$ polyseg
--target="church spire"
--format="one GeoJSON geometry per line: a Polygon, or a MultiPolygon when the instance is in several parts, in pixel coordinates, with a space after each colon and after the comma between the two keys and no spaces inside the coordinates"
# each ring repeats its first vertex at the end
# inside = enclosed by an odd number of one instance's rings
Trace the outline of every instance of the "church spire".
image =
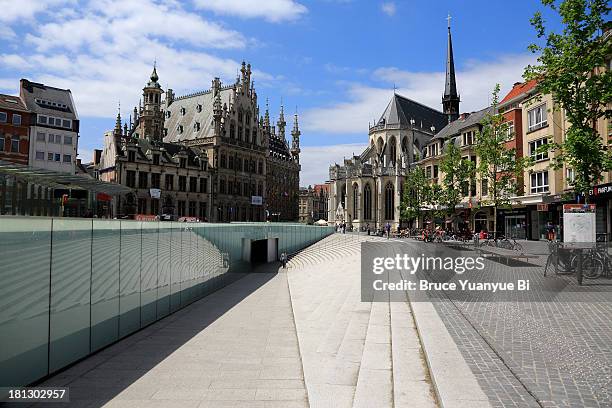
{"type": "Polygon", "coordinates": [[[447,18],[448,26],[448,41],[447,48],[446,71],[445,89],[442,101],[444,113],[447,115],[449,123],[455,120],[459,117],[459,108],[460,98],[457,92],[452,44],[450,21],[451,18],[450,13],[447,18]]]}

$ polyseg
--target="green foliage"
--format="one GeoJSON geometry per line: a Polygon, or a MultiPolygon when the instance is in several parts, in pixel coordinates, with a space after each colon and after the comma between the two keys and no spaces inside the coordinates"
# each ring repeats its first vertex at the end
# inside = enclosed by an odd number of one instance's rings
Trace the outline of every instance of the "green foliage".
{"type": "Polygon", "coordinates": [[[493,90],[491,111],[487,114],[481,123],[482,129],[476,138],[475,151],[479,161],[476,169],[480,180],[488,180],[488,192],[487,199],[482,199],[482,204],[494,206],[496,219],[497,208],[511,206],[511,197],[516,196],[519,190],[524,169],[530,164],[530,158],[516,158],[516,149],[507,147],[506,143],[508,139],[508,125],[502,114],[498,112],[498,104],[500,87],[498,83],[493,90]]]}
{"type": "Polygon", "coordinates": [[[423,212],[423,207],[428,204],[432,204],[438,188],[432,186],[426,176],[424,169],[420,167],[415,167],[409,171],[405,181],[400,208],[402,219],[409,220],[419,219],[423,212]]]}
{"type": "Polygon", "coordinates": [[[477,170],[480,180],[486,179],[488,183],[488,199],[483,201],[496,207],[509,205],[511,197],[517,194],[520,186],[517,181],[521,179],[523,171],[528,163],[527,159],[516,157],[516,149],[508,148],[506,144],[508,137],[508,125],[502,114],[498,112],[498,104],[500,87],[498,83],[493,90],[491,111],[486,115],[482,122],[482,128],[476,139],[475,150],[479,159],[477,170]]]}
{"type": "Polygon", "coordinates": [[[538,81],[537,90],[543,94],[551,94],[555,103],[564,110],[570,125],[566,132],[565,141],[557,144],[550,144],[550,148],[555,151],[554,167],[559,168],[564,164],[575,171],[575,181],[569,181],[576,192],[586,192],[601,179],[602,172],[611,169],[612,159],[595,128],[598,119],[603,117],[612,118],[612,110],[606,107],[612,100],[612,74],[609,70],[595,74],[597,70],[601,71],[612,54],[612,42],[609,36],[602,35],[605,30],[610,7],[607,0],[542,0],[542,4],[558,13],[563,23],[562,33],[547,32],[542,14],[538,11],[530,21],[536,32],[540,43],[530,44],[529,49],[535,53],[539,53],[538,64],[526,67],[524,76],[527,80],[534,79],[538,81]]]}
{"type": "Polygon", "coordinates": [[[444,176],[441,187],[440,202],[446,209],[447,215],[454,215],[456,207],[461,201],[463,197],[462,191],[462,187],[473,179],[475,174],[475,166],[473,162],[462,158],[461,152],[454,142],[453,138],[446,142],[443,156],[440,163],[440,169],[444,176]]]}

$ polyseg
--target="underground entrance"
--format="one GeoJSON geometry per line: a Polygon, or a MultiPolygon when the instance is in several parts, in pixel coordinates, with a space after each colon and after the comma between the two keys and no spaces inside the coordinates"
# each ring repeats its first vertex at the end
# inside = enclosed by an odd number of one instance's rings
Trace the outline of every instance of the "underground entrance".
{"type": "Polygon", "coordinates": [[[262,240],[255,240],[251,241],[251,264],[259,264],[268,262],[268,239],[262,240]]]}

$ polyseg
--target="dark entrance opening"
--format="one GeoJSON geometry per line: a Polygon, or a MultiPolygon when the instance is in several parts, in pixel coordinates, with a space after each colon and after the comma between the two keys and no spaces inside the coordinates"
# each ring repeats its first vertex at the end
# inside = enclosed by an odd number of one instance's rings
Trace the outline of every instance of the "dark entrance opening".
{"type": "Polygon", "coordinates": [[[266,263],[267,259],[268,241],[266,240],[255,240],[251,242],[251,264],[257,264],[266,263]]]}

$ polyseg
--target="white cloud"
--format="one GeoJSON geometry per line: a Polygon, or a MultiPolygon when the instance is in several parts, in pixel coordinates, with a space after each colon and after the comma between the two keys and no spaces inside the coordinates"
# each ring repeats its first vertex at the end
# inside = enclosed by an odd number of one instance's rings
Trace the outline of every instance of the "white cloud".
{"type": "Polygon", "coordinates": [[[78,151],[78,159],[81,159],[82,164],[88,163],[93,161],[93,150],[84,148],[81,146],[79,146],[78,151]]]}
{"type": "MultiPolygon", "coordinates": [[[[303,113],[302,123],[305,131],[339,134],[367,133],[367,124],[380,116],[384,110],[392,95],[392,84],[397,85],[399,94],[441,111],[441,100],[444,84],[444,72],[410,72],[391,67],[375,70],[372,78],[389,86],[385,87],[366,85],[362,83],[339,83],[340,87],[347,90],[342,102],[310,109],[303,113]]],[[[532,55],[507,55],[488,61],[469,60],[463,69],[455,73],[462,102],[460,106],[462,112],[469,112],[484,108],[490,103],[490,96],[495,84],[500,83],[502,90],[500,97],[510,90],[513,83],[521,81],[524,67],[535,60],[532,55]]]]}
{"type": "Polygon", "coordinates": [[[203,9],[212,11],[218,14],[237,16],[243,18],[260,18],[272,22],[291,21],[297,19],[309,11],[305,6],[293,0],[233,0],[229,1],[225,0],[194,0],[196,7],[203,9]]]}
{"type": "Polygon", "coordinates": [[[216,23],[205,20],[200,16],[186,11],[177,3],[157,3],[150,0],[135,0],[127,2],[119,0],[101,0],[90,3],[90,7],[84,9],[80,15],[65,18],[59,21],[42,24],[35,35],[30,34],[27,39],[35,45],[40,52],[56,48],[62,48],[73,51],[85,48],[95,54],[129,52],[147,46],[147,41],[179,41],[183,43],[205,48],[243,48],[246,44],[246,40],[239,32],[225,28],[216,23]]]}
{"type": "Polygon", "coordinates": [[[396,13],[396,6],[394,2],[385,2],[381,4],[381,9],[383,12],[384,13],[389,16],[394,16],[396,13]]]}
{"type": "Polygon", "coordinates": [[[323,183],[329,179],[329,166],[335,163],[342,163],[344,158],[350,158],[353,154],[358,155],[367,147],[367,144],[339,144],[328,146],[304,146],[301,148],[300,161],[302,168],[300,175],[300,185],[305,186],[323,183]]]}
{"type": "Polygon", "coordinates": [[[2,54],[0,57],[0,63],[6,67],[18,69],[28,67],[30,64],[21,56],[17,54],[2,54]]]}
{"type": "MultiPolygon", "coordinates": [[[[24,76],[32,80],[72,90],[80,116],[101,117],[115,117],[117,102],[121,99],[125,118],[139,99],[152,69],[153,61],[157,60],[161,84],[164,88],[171,87],[179,94],[209,87],[212,77],[217,76],[232,82],[241,61],[211,55],[206,48],[243,48],[251,43],[241,33],[184,9],[179,1],[171,0],[160,2],[153,0],[91,0],[78,8],[60,7],[60,0],[51,0],[56,7],[45,12],[42,8],[28,10],[28,15],[40,14],[39,24],[27,26],[30,31],[16,40],[24,51],[17,54],[0,51],[0,65],[14,69],[13,77],[24,76]],[[62,15],[61,20],[52,17],[62,15]]],[[[14,78],[0,77],[0,86],[17,90],[18,82],[14,78]]],[[[255,69],[253,78],[271,83],[278,79],[255,69]]]]}
{"type": "Polygon", "coordinates": [[[43,11],[51,7],[55,7],[67,3],[74,3],[74,0],[0,0],[0,10],[3,10],[0,14],[0,22],[10,23],[18,20],[31,19],[34,15],[43,11]]]}

